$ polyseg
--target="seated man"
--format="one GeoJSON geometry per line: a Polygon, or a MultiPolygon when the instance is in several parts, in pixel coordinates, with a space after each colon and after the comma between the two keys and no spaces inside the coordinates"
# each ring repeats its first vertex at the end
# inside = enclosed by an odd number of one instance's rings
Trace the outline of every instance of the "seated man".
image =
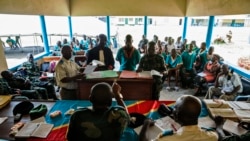
{"type": "MultiPolygon", "coordinates": [[[[12,73],[8,71],[2,71],[1,74],[2,78],[4,78],[7,82],[9,86],[13,89],[15,89],[15,92],[16,90],[19,95],[22,92],[20,91],[33,93],[30,91],[22,91],[25,90],[36,90],[38,94],[39,92],[39,97],[43,99],[48,99],[47,90],[44,88],[33,86],[32,85],[29,80],[26,80],[20,77],[14,77],[12,73]]],[[[36,97],[35,99],[37,99],[36,97]]]]}
{"type": "Polygon", "coordinates": [[[175,78],[175,90],[179,90],[178,84],[179,78],[179,70],[182,64],[182,60],[181,56],[177,54],[176,49],[172,49],[171,52],[171,54],[167,56],[166,60],[165,64],[166,62],[166,66],[168,70],[168,85],[167,89],[170,90],[170,85],[171,77],[174,76],[175,78]]]}
{"type": "Polygon", "coordinates": [[[120,64],[120,68],[119,71],[127,70],[134,71],[136,70],[136,65],[139,63],[140,59],[140,54],[138,50],[132,45],[133,41],[132,37],[129,33],[128,35],[126,35],[125,43],[126,45],[118,50],[117,54],[116,59],[120,64]]]}
{"type": "Polygon", "coordinates": [[[102,82],[94,85],[91,89],[90,96],[90,100],[92,104],[92,109],[85,108],[75,112],[71,117],[68,130],[67,137],[68,141],[84,141],[82,140],[91,141],[120,141],[120,138],[129,121],[128,113],[125,105],[122,99],[121,91],[121,87],[115,82],[112,87],[106,83],[102,82]],[[119,106],[112,106],[112,97],[116,97],[115,98],[119,106]]]}
{"type": "Polygon", "coordinates": [[[97,70],[113,70],[114,68],[115,61],[113,55],[113,54],[110,48],[106,47],[107,39],[106,35],[102,34],[100,34],[99,37],[99,41],[97,46],[92,49],[88,51],[87,56],[87,64],[93,63],[92,62],[93,60],[97,60],[102,62],[106,65],[102,66],[98,66],[97,70]]]}
{"type": "MultiPolygon", "coordinates": [[[[198,118],[201,112],[201,101],[197,98],[193,96],[189,95],[184,95],[177,99],[177,100],[174,107],[173,114],[175,121],[179,123],[182,127],[176,131],[173,135],[167,135],[163,136],[159,135],[158,141],[190,141],[194,140],[203,141],[217,141],[218,137],[216,133],[211,131],[206,131],[202,129],[198,126],[198,118]]],[[[153,121],[148,119],[144,121],[144,124],[139,135],[139,141],[150,141],[152,140],[147,138],[146,133],[149,127],[153,125],[153,121]]]]}
{"type": "Polygon", "coordinates": [[[27,77],[31,79],[35,79],[35,78],[40,76],[40,72],[39,68],[35,62],[34,63],[34,59],[33,54],[29,53],[27,55],[27,61],[23,63],[19,69],[18,70],[23,72],[23,74],[24,76],[22,77],[27,77]]]}
{"type": "Polygon", "coordinates": [[[205,97],[206,99],[210,99],[217,98],[226,100],[231,101],[233,101],[237,95],[237,94],[242,92],[243,90],[242,84],[240,79],[238,75],[232,71],[230,73],[229,68],[230,67],[226,64],[223,64],[221,73],[218,74],[215,83],[215,85],[210,87],[209,88],[205,97]]]}
{"type": "MultiPolygon", "coordinates": [[[[138,72],[144,71],[148,71],[155,70],[163,74],[166,70],[165,63],[163,58],[160,54],[156,54],[156,44],[154,41],[150,41],[152,42],[149,42],[147,51],[149,52],[143,56],[140,61],[139,64],[137,71],[138,72]]],[[[159,100],[160,94],[160,92],[163,86],[162,85],[162,78],[159,76],[153,76],[154,82],[152,88],[152,99],[155,100],[159,100]]]]}

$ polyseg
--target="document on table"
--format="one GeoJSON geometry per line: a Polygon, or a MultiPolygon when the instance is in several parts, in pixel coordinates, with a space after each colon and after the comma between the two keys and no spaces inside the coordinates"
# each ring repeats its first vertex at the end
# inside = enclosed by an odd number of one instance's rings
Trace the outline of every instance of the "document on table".
{"type": "Polygon", "coordinates": [[[92,60],[92,65],[95,66],[99,66],[97,65],[104,66],[105,66],[104,62],[102,62],[98,60],[92,60]]]}
{"type": "Polygon", "coordinates": [[[226,131],[233,133],[237,135],[241,135],[247,133],[247,132],[248,131],[240,126],[237,125],[240,124],[231,120],[226,120],[223,126],[223,129],[226,131]]]}
{"type": "Polygon", "coordinates": [[[6,119],[7,121],[8,117],[0,117],[0,124],[2,124],[6,119]]]}
{"type": "Polygon", "coordinates": [[[241,101],[228,101],[228,105],[229,104],[231,108],[235,109],[250,110],[250,103],[245,102],[241,101]]]}
{"type": "Polygon", "coordinates": [[[250,119],[250,110],[236,109],[234,109],[234,111],[239,118],[242,119],[242,118],[245,119],[250,119]]]}
{"type": "Polygon", "coordinates": [[[227,101],[226,101],[222,99],[215,100],[211,99],[205,99],[203,100],[207,107],[210,108],[230,108],[230,107],[227,101]]]}
{"type": "Polygon", "coordinates": [[[123,70],[120,75],[119,77],[122,78],[139,78],[139,76],[137,72],[133,71],[123,70]]]}
{"type": "Polygon", "coordinates": [[[93,65],[92,65],[88,65],[85,67],[84,74],[88,74],[94,72],[94,70],[98,67],[93,65]]]}
{"type": "Polygon", "coordinates": [[[151,72],[149,71],[143,71],[138,73],[139,78],[152,79],[151,72]]]}
{"type": "Polygon", "coordinates": [[[87,74],[86,77],[87,79],[102,78],[111,78],[118,77],[118,75],[116,71],[111,70],[107,70],[105,71],[97,71],[87,74]]]}
{"type": "Polygon", "coordinates": [[[198,125],[199,127],[210,128],[215,128],[216,126],[215,122],[208,116],[204,117],[202,117],[198,119],[198,125]]]}
{"type": "MultiPolygon", "coordinates": [[[[171,118],[168,116],[155,120],[155,122],[154,126],[149,127],[149,130],[147,131],[147,135],[149,139],[155,139],[158,135],[164,131],[170,131],[170,130],[174,131],[178,130],[181,126],[171,118]]],[[[134,129],[137,134],[139,134],[141,130],[142,126],[140,126],[134,129]]]]}
{"type": "Polygon", "coordinates": [[[53,127],[53,124],[41,123],[33,123],[29,122],[31,123],[25,123],[25,125],[19,130],[15,136],[15,137],[20,138],[37,137],[42,138],[46,138],[48,134],[49,134],[53,127]]]}

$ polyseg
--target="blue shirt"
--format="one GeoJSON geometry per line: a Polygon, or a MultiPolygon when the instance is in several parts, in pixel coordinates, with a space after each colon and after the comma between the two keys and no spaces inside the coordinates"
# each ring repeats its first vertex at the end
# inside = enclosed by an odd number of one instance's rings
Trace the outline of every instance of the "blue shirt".
{"type": "Polygon", "coordinates": [[[196,59],[196,54],[193,50],[190,54],[188,51],[184,51],[181,55],[183,63],[184,68],[187,70],[192,70],[193,68],[194,63],[196,59]]]}
{"type": "Polygon", "coordinates": [[[135,48],[133,46],[131,53],[132,51],[131,55],[127,55],[125,49],[124,51],[124,46],[122,49],[121,47],[118,51],[116,58],[116,60],[120,62],[120,69],[119,69],[120,71],[124,70],[128,70],[135,71],[136,69],[136,65],[139,63],[140,59],[140,55],[139,51],[135,48]]]}
{"type": "Polygon", "coordinates": [[[182,64],[182,59],[180,55],[177,55],[175,59],[173,59],[171,55],[168,55],[165,61],[168,66],[168,68],[174,68],[178,66],[176,65],[182,64]]]}

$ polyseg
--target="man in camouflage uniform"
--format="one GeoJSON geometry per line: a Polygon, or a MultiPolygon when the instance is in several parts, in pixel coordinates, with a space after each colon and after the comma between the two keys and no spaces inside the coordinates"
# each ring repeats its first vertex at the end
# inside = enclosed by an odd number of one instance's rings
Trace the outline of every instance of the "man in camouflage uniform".
{"type": "Polygon", "coordinates": [[[122,99],[121,91],[121,87],[115,82],[112,87],[107,83],[102,82],[94,85],[91,89],[90,100],[93,106],[93,109],[84,108],[80,110],[75,112],[71,117],[68,130],[67,137],[68,141],[84,141],[82,140],[91,141],[120,141],[121,136],[129,121],[129,117],[128,114],[127,109],[122,99]],[[114,96],[119,106],[112,106],[112,97],[114,96]]]}
{"type": "MultiPolygon", "coordinates": [[[[156,54],[155,47],[156,43],[152,41],[148,43],[148,54],[145,54],[141,59],[138,67],[137,72],[146,71],[156,70],[157,71],[163,74],[166,70],[165,64],[164,60],[162,56],[158,54],[156,54]]],[[[154,75],[153,78],[154,82],[152,88],[152,99],[155,100],[159,100],[160,94],[160,92],[163,86],[162,83],[162,78],[159,76],[154,75]]]]}
{"type": "Polygon", "coordinates": [[[35,62],[34,63],[34,58],[32,54],[30,53],[28,53],[27,57],[27,61],[22,64],[22,66],[17,70],[23,71],[23,75],[24,75],[29,78],[39,77],[40,76],[40,72],[39,68],[35,62]]]}
{"type": "Polygon", "coordinates": [[[37,65],[34,61],[34,58],[32,54],[30,53],[28,53],[27,57],[27,61],[23,63],[21,67],[17,70],[19,70],[16,74],[20,77],[22,77],[27,80],[30,80],[33,85],[34,85],[36,89],[37,87],[44,88],[46,89],[48,94],[48,98],[51,98],[55,100],[59,100],[58,99],[56,96],[56,94],[53,81],[48,78],[45,80],[41,80],[39,79],[40,75],[40,71],[38,66],[37,65]]]}
{"type": "Polygon", "coordinates": [[[41,98],[44,99],[48,99],[47,89],[41,87],[33,86],[32,85],[29,80],[26,80],[21,77],[15,77],[11,72],[7,71],[2,71],[1,74],[2,78],[7,82],[13,92],[26,96],[29,98],[33,99],[37,99],[41,98]],[[34,96],[28,96],[32,94],[34,96]],[[35,95],[37,94],[39,94],[40,95],[35,95]],[[35,90],[35,94],[34,93],[35,90]]]}

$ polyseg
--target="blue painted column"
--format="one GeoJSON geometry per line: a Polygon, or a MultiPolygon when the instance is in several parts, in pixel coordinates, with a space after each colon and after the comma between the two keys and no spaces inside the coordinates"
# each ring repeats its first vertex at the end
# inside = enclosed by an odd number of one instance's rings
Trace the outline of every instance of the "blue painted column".
{"type": "Polygon", "coordinates": [[[108,42],[112,41],[110,39],[110,16],[108,16],[106,17],[107,25],[107,36],[108,42]]]}
{"type": "Polygon", "coordinates": [[[188,17],[184,17],[183,29],[182,40],[186,39],[186,35],[187,27],[188,17]]]}
{"type": "Polygon", "coordinates": [[[208,30],[207,31],[206,42],[207,48],[209,48],[211,43],[212,34],[214,25],[214,21],[215,17],[213,16],[209,16],[208,30]]]}
{"type": "Polygon", "coordinates": [[[144,16],[144,34],[146,38],[147,36],[147,29],[148,21],[148,17],[146,16],[144,16]]]}
{"type": "Polygon", "coordinates": [[[72,25],[71,16],[68,16],[68,20],[69,28],[70,42],[72,40],[73,36],[72,25]]]}
{"type": "Polygon", "coordinates": [[[47,32],[46,27],[45,19],[43,15],[40,15],[40,20],[42,32],[43,41],[44,45],[45,53],[49,53],[50,52],[50,48],[48,42],[47,32]]]}

